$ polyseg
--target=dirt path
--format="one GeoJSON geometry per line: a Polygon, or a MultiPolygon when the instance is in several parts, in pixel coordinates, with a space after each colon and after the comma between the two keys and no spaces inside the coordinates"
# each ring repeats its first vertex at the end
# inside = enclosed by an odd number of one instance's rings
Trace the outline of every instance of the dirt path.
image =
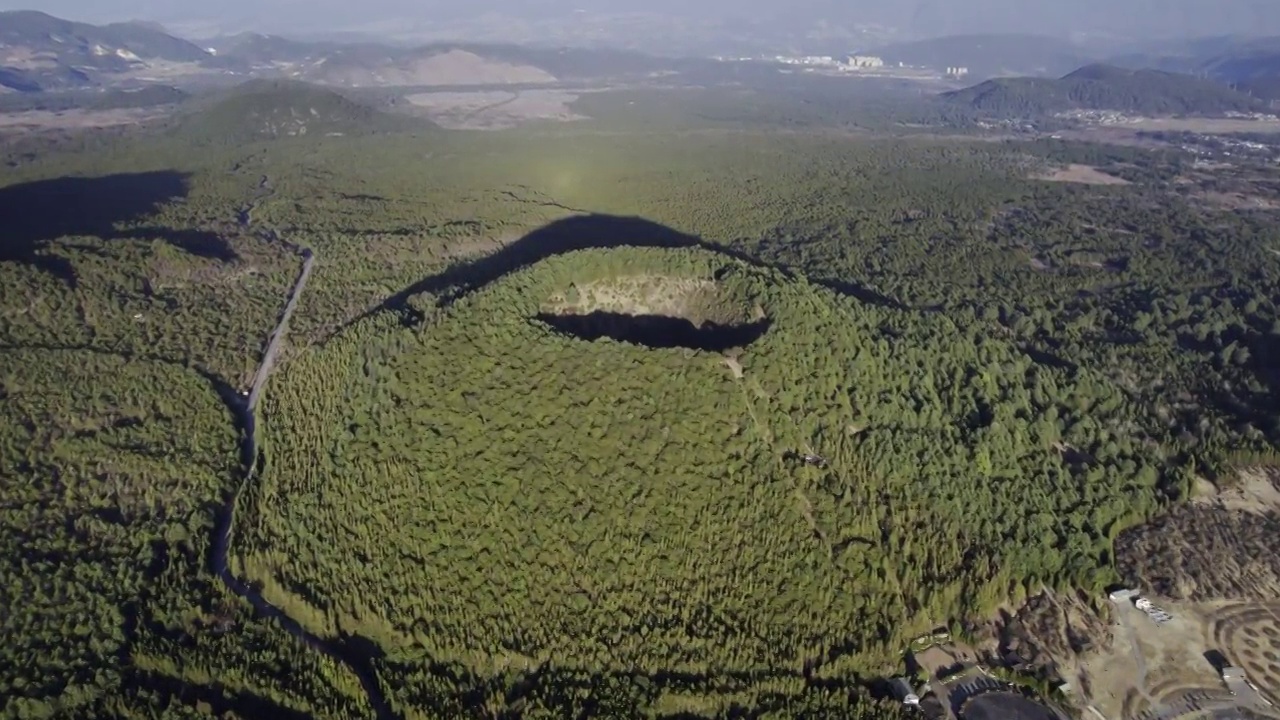
{"type": "Polygon", "coordinates": [[[1130,619],[1126,608],[1116,602],[1116,612],[1125,628],[1130,642],[1133,657],[1137,672],[1135,686],[1144,699],[1146,699],[1150,707],[1155,707],[1156,703],[1147,693],[1147,669],[1144,655],[1135,630],[1130,619]]]}
{"type": "MultiPolygon", "coordinates": [[[[268,231],[268,238],[281,242],[302,256],[303,264],[278,322],[272,331],[247,397],[229,404],[242,430],[241,454],[246,470],[239,487],[228,500],[215,529],[212,558],[214,572],[230,591],[250,603],[259,616],[275,620],[282,628],[309,649],[323,654],[348,667],[358,679],[377,720],[395,720],[399,717],[390,707],[376,678],[376,674],[367,658],[359,656],[339,642],[322,638],[306,630],[302,624],[266,600],[257,588],[235,576],[230,569],[229,556],[234,526],[235,509],[240,493],[254,480],[260,459],[256,439],[256,408],[285,338],[290,320],[313,269],[316,258],[312,250],[284,241],[273,231],[268,231]]],[[[270,192],[269,180],[264,176],[251,204],[240,212],[240,224],[246,227],[251,221],[252,211],[270,192]]]]}
{"type": "Polygon", "coordinates": [[[297,306],[298,301],[314,267],[315,255],[308,249],[302,250],[303,264],[300,273],[291,291],[285,308],[277,325],[272,332],[259,366],[253,380],[247,402],[247,409],[250,413],[254,412],[266,381],[277,359],[280,348],[288,329],[288,323],[297,306]]]}

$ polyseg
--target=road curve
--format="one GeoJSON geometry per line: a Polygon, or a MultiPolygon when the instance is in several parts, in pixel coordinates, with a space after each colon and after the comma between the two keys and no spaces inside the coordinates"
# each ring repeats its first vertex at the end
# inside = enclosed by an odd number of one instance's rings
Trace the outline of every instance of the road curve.
{"type": "MultiPolygon", "coordinates": [[[[229,558],[236,506],[240,493],[254,480],[259,461],[259,450],[256,444],[256,408],[287,332],[289,322],[312,271],[316,258],[312,250],[281,241],[298,252],[303,258],[302,268],[291,290],[284,310],[271,334],[247,397],[239,396],[230,406],[242,431],[241,456],[245,470],[239,486],[227,501],[215,528],[212,551],[212,564],[215,573],[231,592],[249,602],[260,616],[273,619],[287,632],[313,651],[321,653],[346,666],[357,676],[377,720],[399,720],[386,699],[371,667],[364,661],[343,650],[339,643],[322,638],[310,632],[283,610],[269,603],[256,588],[237,577],[230,571],[229,558]]],[[[280,239],[272,232],[272,239],[280,239]]]]}

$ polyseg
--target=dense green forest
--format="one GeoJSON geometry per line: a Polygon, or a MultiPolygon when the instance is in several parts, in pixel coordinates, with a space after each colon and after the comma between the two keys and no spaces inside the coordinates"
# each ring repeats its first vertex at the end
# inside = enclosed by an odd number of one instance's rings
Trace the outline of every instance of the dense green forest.
{"type": "Polygon", "coordinates": [[[620,132],[601,122],[509,132],[288,138],[263,143],[194,143],[191,135],[79,138],[51,153],[24,141],[6,149],[0,312],[5,608],[0,717],[371,716],[353,667],[369,668],[399,717],[731,716],[894,717],[895,709],[868,701],[863,681],[895,670],[908,633],[1018,598],[1041,583],[1095,588],[1113,578],[1111,538],[1183,497],[1191,471],[1227,483],[1232,463],[1273,459],[1278,427],[1280,231],[1272,213],[1213,209],[1177,182],[1191,161],[1169,151],[865,134],[872,121],[840,114],[837,132],[762,132],[702,111],[681,129],[678,103],[620,132]],[[705,317],[770,321],[730,364],[721,353],[570,338],[547,321],[619,276],[670,277],[711,287],[705,317]],[[298,246],[318,258],[259,418],[263,470],[239,495],[232,568],[316,634],[336,637],[352,665],[315,652],[225,588],[210,567],[214,530],[244,475],[236,408],[299,268],[298,246]],[[1030,181],[1047,163],[1097,165],[1133,184],[1099,187],[1030,181]],[[798,466],[786,451],[822,453],[827,468],[798,466]]]}
{"type": "MultiPolygon", "coordinates": [[[[914,633],[987,609],[1019,587],[1045,583],[1100,588],[1110,580],[1110,538],[1157,506],[1161,475],[1177,461],[1158,438],[1144,437],[1125,394],[1102,376],[1047,367],[976,327],[965,332],[944,317],[876,307],[709,252],[645,248],[581,251],[548,259],[475,292],[415,330],[374,317],[294,362],[272,385],[266,473],[242,507],[240,557],[246,575],[268,587],[268,598],[322,634],[355,633],[372,639],[401,663],[456,664],[477,675],[554,664],[581,670],[667,672],[702,676],[839,677],[890,667],[914,633]],[[637,279],[714,283],[723,298],[702,297],[696,305],[738,304],[768,317],[768,331],[737,355],[738,380],[720,354],[566,338],[535,321],[544,301],[562,293],[635,294],[623,281],[637,279]],[[807,451],[823,455],[827,468],[807,468],[787,458],[807,451]]],[[[388,686],[402,704],[438,689],[388,686]]]]}

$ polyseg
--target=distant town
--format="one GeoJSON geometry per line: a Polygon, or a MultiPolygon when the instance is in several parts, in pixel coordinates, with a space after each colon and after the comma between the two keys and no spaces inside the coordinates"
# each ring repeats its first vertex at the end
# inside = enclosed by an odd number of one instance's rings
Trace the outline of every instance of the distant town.
{"type": "Polygon", "coordinates": [[[828,55],[764,55],[752,57],[716,57],[723,62],[768,62],[800,69],[805,72],[828,74],[842,74],[936,80],[943,79],[959,80],[969,75],[969,68],[962,66],[949,66],[942,69],[908,65],[902,62],[888,63],[881,57],[873,55],[850,54],[840,57],[828,55]]]}

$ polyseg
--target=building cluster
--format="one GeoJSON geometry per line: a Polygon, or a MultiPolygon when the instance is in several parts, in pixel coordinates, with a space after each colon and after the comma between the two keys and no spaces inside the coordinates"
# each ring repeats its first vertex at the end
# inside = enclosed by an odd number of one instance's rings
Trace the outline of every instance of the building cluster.
{"type": "Polygon", "coordinates": [[[778,55],[773,58],[777,63],[789,65],[801,65],[811,67],[847,71],[872,70],[884,68],[886,64],[882,57],[866,55],[850,55],[843,58],[837,58],[833,56],[792,56],[778,55]]]}
{"type": "Polygon", "coordinates": [[[1135,601],[1135,606],[1147,614],[1152,620],[1158,624],[1163,624],[1172,619],[1172,615],[1160,607],[1155,605],[1147,598],[1138,597],[1135,601]]]}
{"type": "Polygon", "coordinates": [[[869,56],[853,55],[847,57],[844,64],[848,67],[861,69],[866,68],[871,69],[884,67],[885,63],[883,59],[877,56],[869,56]]]}
{"type": "Polygon", "coordinates": [[[774,58],[778,63],[792,65],[825,66],[835,66],[837,63],[834,57],[830,56],[789,56],[779,55],[774,58]]]}
{"type": "Polygon", "coordinates": [[[1096,110],[1074,109],[1054,114],[1056,118],[1073,120],[1107,125],[1130,124],[1139,122],[1144,118],[1130,116],[1123,112],[1116,110],[1096,110]]]}
{"type": "Polygon", "coordinates": [[[967,76],[970,72],[968,67],[958,66],[950,66],[945,69],[945,76],[956,78],[967,76]]]}
{"type": "Polygon", "coordinates": [[[1270,122],[1280,120],[1280,116],[1274,114],[1255,112],[1228,111],[1223,115],[1228,118],[1270,122]]]}

